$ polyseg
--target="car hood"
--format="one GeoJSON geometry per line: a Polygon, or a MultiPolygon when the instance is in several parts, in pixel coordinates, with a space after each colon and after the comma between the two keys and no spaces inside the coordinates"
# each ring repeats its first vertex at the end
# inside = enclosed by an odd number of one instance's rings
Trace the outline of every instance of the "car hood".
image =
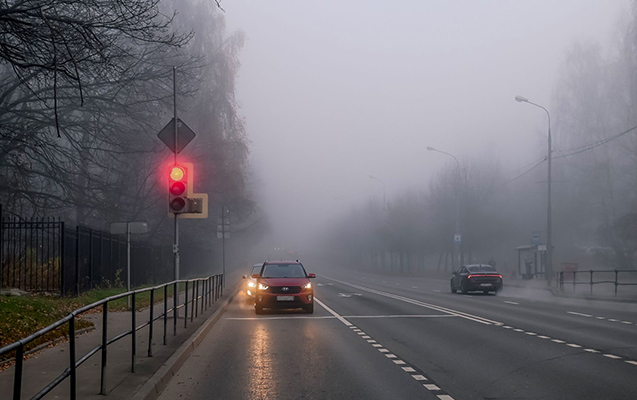
{"type": "Polygon", "coordinates": [[[258,280],[264,284],[270,286],[301,286],[307,284],[310,280],[307,278],[262,278],[258,280]]]}

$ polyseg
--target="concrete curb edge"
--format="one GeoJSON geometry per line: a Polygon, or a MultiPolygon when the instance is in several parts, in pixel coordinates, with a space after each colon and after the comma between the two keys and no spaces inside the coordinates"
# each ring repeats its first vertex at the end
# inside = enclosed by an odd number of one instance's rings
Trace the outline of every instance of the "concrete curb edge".
{"type": "Polygon", "coordinates": [[[132,400],[156,400],[166,387],[170,381],[193,352],[200,344],[204,339],[207,334],[225,312],[241,288],[241,284],[238,284],[236,289],[233,292],[224,302],[192,335],[185,343],[183,343],[152,377],[146,381],[138,391],[133,395],[132,400]]]}

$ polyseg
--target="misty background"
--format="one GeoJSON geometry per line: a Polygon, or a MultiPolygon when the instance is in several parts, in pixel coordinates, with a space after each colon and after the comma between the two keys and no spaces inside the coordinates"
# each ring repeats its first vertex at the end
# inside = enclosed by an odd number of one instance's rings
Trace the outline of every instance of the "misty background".
{"type": "MultiPolygon", "coordinates": [[[[547,118],[541,109],[513,100],[518,94],[548,109],[552,117],[555,269],[565,262],[579,262],[584,267],[633,269],[637,241],[636,192],[637,142],[633,128],[637,123],[637,6],[630,0],[395,2],[327,1],[316,4],[295,1],[259,2],[215,2],[164,0],[146,11],[141,37],[127,35],[137,28],[121,18],[105,50],[74,36],[69,49],[58,46],[41,20],[37,25],[41,48],[33,48],[27,66],[3,52],[0,75],[3,85],[0,120],[0,200],[4,211],[25,217],[60,217],[72,224],[107,230],[111,221],[148,220],[151,232],[140,240],[168,246],[172,243],[172,222],[166,211],[166,171],[172,155],[155,136],[172,118],[172,67],[177,67],[179,115],[198,135],[178,159],[195,164],[195,191],[210,194],[210,219],[186,221],[181,225],[187,275],[219,268],[223,251],[215,231],[223,208],[232,225],[226,251],[228,265],[240,269],[267,258],[299,257],[320,263],[402,271],[449,270],[457,200],[464,262],[495,260],[504,271],[517,270],[516,246],[529,245],[534,232],[546,238],[547,118]],[[74,46],[96,50],[83,58],[73,57],[74,46]]],[[[53,18],[61,37],[75,32],[53,18]]]]}

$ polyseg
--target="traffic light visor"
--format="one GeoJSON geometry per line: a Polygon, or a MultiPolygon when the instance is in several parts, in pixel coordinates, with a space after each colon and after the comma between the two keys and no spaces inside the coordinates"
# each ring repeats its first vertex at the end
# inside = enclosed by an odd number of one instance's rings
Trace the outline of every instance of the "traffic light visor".
{"type": "Polygon", "coordinates": [[[172,166],[170,174],[170,178],[175,181],[180,181],[184,178],[185,174],[185,172],[183,168],[179,166],[172,166]]]}

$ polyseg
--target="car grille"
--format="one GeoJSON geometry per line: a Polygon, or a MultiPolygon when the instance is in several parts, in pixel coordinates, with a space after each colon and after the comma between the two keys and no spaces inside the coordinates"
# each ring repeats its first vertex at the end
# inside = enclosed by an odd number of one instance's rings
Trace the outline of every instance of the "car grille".
{"type": "Polygon", "coordinates": [[[282,294],[295,294],[301,292],[301,288],[300,286],[282,286],[280,287],[270,287],[270,291],[271,293],[282,294]],[[290,289],[286,291],[282,290],[285,287],[289,288],[290,289]]]}

